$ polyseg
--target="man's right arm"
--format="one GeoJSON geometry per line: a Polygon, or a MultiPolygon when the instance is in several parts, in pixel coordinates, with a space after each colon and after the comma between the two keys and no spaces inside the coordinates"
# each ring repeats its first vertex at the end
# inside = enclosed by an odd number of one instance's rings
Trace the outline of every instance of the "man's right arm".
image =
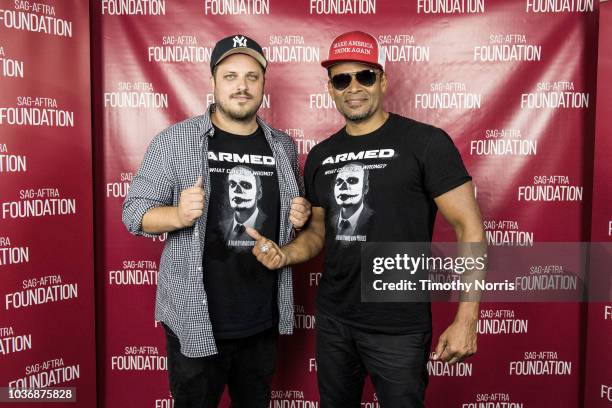
{"type": "Polygon", "coordinates": [[[144,215],[142,219],[142,229],[145,233],[152,234],[160,234],[177,230],[192,226],[195,222],[203,213],[204,201],[204,192],[202,186],[202,179],[200,176],[195,184],[191,187],[182,191],[178,207],[166,206],[151,208],[144,215]]]}
{"type": "Polygon", "coordinates": [[[184,228],[180,222],[178,212],[178,207],[168,206],[156,207],[149,210],[145,213],[142,219],[142,230],[148,234],[161,234],[184,228]]]}
{"type": "Polygon", "coordinates": [[[299,231],[295,239],[288,244],[280,248],[272,241],[263,236],[257,231],[248,227],[246,231],[256,242],[253,248],[253,253],[263,265],[272,270],[281,268],[285,266],[304,262],[313,258],[320,252],[324,245],[325,239],[325,210],[321,207],[313,207],[311,217],[309,222],[305,228],[299,231]],[[267,252],[262,252],[261,249],[264,245],[269,248],[267,252]]]}
{"type": "Polygon", "coordinates": [[[320,252],[324,245],[325,239],[325,210],[321,207],[313,207],[309,224],[307,224],[307,228],[299,232],[294,240],[281,248],[287,258],[287,265],[291,265],[304,262],[313,258],[320,252]]]}
{"type": "MultiPolygon", "coordinates": [[[[256,241],[252,252],[262,264],[272,271],[288,265],[292,265],[304,262],[313,258],[321,251],[325,242],[325,209],[319,206],[314,187],[314,175],[316,171],[318,159],[315,147],[308,155],[304,168],[304,181],[306,185],[306,198],[312,205],[310,219],[304,228],[298,231],[295,239],[281,248],[273,241],[261,236],[258,231],[252,228],[246,228],[247,234],[256,241]],[[260,250],[268,248],[264,253],[260,250]]],[[[297,165],[297,151],[294,151],[296,165],[294,170],[297,176],[299,172],[297,165]]]]}
{"type": "Polygon", "coordinates": [[[142,162],[132,181],[122,209],[122,220],[130,233],[149,237],[187,227],[193,225],[202,212],[204,200],[201,178],[194,186],[182,191],[178,207],[173,206],[174,183],[167,174],[166,167],[167,153],[164,149],[159,135],[151,142],[145,154],[142,162]]]}

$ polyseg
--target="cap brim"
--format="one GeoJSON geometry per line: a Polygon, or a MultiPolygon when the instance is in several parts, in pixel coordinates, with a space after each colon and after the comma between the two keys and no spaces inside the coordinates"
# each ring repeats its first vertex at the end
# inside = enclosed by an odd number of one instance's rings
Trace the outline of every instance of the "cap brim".
{"type": "Polygon", "coordinates": [[[363,61],[358,60],[354,59],[341,59],[337,60],[326,60],[321,62],[321,66],[327,69],[336,64],[348,62],[352,62],[359,63],[372,66],[384,71],[384,69],[380,64],[363,61]]]}
{"type": "Polygon", "coordinates": [[[245,54],[250,56],[256,60],[264,69],[267,67],[267,62],[263,55],[252,49],[244,47],[237,47],[231,49],[225,53],[220,56],[215,66],[219,64],[222,60],[233,54],[245,54]]]}

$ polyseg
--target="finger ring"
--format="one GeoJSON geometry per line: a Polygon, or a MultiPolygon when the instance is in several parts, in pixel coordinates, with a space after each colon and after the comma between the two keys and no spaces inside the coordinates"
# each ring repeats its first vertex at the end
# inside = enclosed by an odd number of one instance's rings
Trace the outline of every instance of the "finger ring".
{"type": "Polygon", "coordinates": [[[261,252],[263,253],[267,253],[269,251],[270,247],[266,244],[262,244],[260,247],[261,252]]]}

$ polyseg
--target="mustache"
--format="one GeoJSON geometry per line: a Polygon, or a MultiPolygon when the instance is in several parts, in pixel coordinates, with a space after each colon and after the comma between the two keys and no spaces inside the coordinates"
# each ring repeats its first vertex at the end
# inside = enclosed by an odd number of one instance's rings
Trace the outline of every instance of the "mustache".
{"type": "Polygon", "coordinates": [[[365,93],[362,91],[358,91],[358,92],[347,95],[344,97],[344,101],[357,100],[365,99],[365,100],[369,99],[369,96],[365,93]]]}
{"type": "Polygon", "coordinates": [[[248,98],[251,99],[254,97],[249,93],[245,91],[242,92],[238,92],[231,95],[231,98],[239,97],[243,97],[243,96],[248,98]]]}

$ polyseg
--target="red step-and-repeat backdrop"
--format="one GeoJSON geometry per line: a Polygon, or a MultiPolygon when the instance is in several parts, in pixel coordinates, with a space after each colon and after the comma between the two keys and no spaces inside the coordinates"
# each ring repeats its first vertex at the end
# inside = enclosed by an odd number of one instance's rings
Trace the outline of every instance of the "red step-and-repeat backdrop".
{"type": "MultiPolygon", "coordinates": [[[[592,265],[591,275],[595,278],[591,286],[598,286],[608,293],[612,292],[612,276],[609,263],[599,262],[599,252],[609,252],[609,244],[612,239],[612,190],[610,186],[612,174],[612,53],[612,2],[602,2],[600,9],[600,20],[597,93],[596,122],[593,181],[593,199],[591,227],[591,240],[595,243],[607,243],[605,244],[592,244],[604,249],[594,254],[597,262],[592,265]]],[[[585,407],[596,408],[612,407],[612,368],[609,349],[612,343],[612,298],[599,296],[588,304],[588,315],[586,319],[587,339],[585,381],[585,407]]]]}
{"type": "MultiPolygon", "coordinates": [[[[386,97],[386,109],[443,128],[452,136],[473,176],[490,246],[530,247],[543,242],[611,241],[609,139],[611,112],[604,99],[612,90],[605,77],[612,72],[610,57],[599,53],[600,79],[597,84],[599,3],[594,0],[193,0],[183,1],[149,0],[43,1],[39,3],[1,0],[0,5],[0,343],[0,386],[76,386],[78,407],[95,407],[96,357],[99,407],[170,408],[173,404],[168,390],[163,330],[152,314],[160,254],[165,240],[131,237],[121,222],[121,205],[150,139],[172,123],[201,114],[213,99],[209,68],[210,54],[217,39],[241,32],[259,41],[270,61],[261,116],[295,139],[302,163],[311,148],[344,124],[326,90],[327,74],[320,65],[334,36],[356,28],[374,34],[385,50],[390,87],[386,97]],[[96,324],[94,329],[93,219],[95,215],[96,324]],[[95,182],[92,186],[91,107],[93,111],[95,182]],[[596,89],[599,121],[595,140],[596,89]],[[91,29],[92,78],[89,63],[91,29]]],[[[481,306],[478,355],[455,366],[429,361],[428,406],[469,408],[514,407],[580,407],[609,407],[612,403],[612,374],[609,356],[612,304],[543,303],[486,303],[481,306]]],[[[279,363],[270,408],[318,407],[314,345],[314,296],[322,271],[320,258],[294,269],[295,334],[281,339],[279,363]]],[[[437,303],[434,308],[434,339],[451,322],[457,305],[437,303]]],[[[548,268],[516,271],[526,288],[541,281],[548,268]]],[[[453,230],[440,218],[436,227],[436,241],[454,241],[453,230]]],[[[363,408],[378,407],[374,390],[369,384],[363,394],[363,408]]],[[[599,43],[609,48],[612,32],[602,24],[599,43]]],[[[601,3],[601,17],[612,21],[609,4],[601,3]]]]}
{"type": "MultiPolygon", "coordinates": [[[[44,1],[39,2],[1,0],[0,5],[0,387],[27,388],[74,388],[76,403],[10,403],[0,396],[0,406],[70,406],[88,408],[96,405],[96,378],[94,292],[93,204],[89,4],[85,2],[44,1]]],[[[70,395],[59,392],[55,395],[65,401],[70,395]]]]}
{"type": "MultiPolygon", "coordinates": [[[[302,163],[311,148],[344,124],[326,91],[327,74],[320,66],[335,35],[358,28],[372,33],[382,45],[387,58],[387,72],[391,85],[386,98],[386,109],[444,128],[453,137],[474,179],[490,245],[530,246],[540,242],[581,242],[589,239],[583,216],[590,211],[590,174],[593,139],[597,57],[597,5],[594,1],[492,0],[435,1],[329,0],[213,0],[174,2],[160,0],[131,2],[101,1],[93,5],[94,43],[101,48],[95,59],[96,107],[98,141],[104,153],[97,162],[97,202],[101,202],[98,278],[102,337],[99,357],[105,406],[126,405],[126,395],[131,395],[129,406],[170,407],[162,331],[152,316],[155,281],[162,241],[129,236],[120,220],[121,204],[147,145],[154,135],[176,121],[201,114],[212,100],[209,66],[211,49],[218,39],[236,33],[245,33],[261,43],[270,62],[261,116],[296,139],[302,163]]],[[[495,304],[482,305],[478,356],[455,366],[430,361],[431,384],[428,391],[429,407],[464,407],[487,406],[576,407],[582,402],[583,348],[584,306],[566,303],[495,304]]],[[[318,400],[314,346],[314,295],[322,271],[320,259],[295,269],[295,335],[282,339],[278,374],[274,383],[272,407],[317,407],[318,400]]],[[[435,304],[435,337],[452,321],[456,304],[435,304]]],[[[436,240],[454,240],[452,229],[439,221],[436,240]]],[[[363,395],[363,407],[378,406],[373,388],[368,386],[363,395]]]]}

